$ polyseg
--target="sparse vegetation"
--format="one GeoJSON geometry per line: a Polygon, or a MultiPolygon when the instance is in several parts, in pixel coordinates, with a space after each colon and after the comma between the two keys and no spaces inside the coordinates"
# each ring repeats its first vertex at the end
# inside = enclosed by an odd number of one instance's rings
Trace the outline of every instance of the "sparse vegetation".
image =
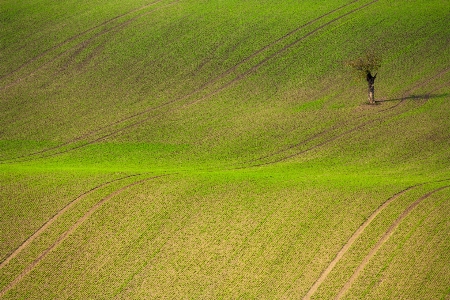
{"type": "Polygon", "coordinates": [[[450,93],[449,2],[435,0],[402,2],[389,0],[323,1],[145,1],[135,0],[87,1],[5,1],[0,4],[0,299],[81,299],[218,298],[327,299],[342,295],[342,299],[441,299],[449,292],[449,205],[450,93]],[[361,86],[349,82],[351,68],[343,71],[341,62],[357,56],[370,44],[383,54],[382,72],[377,78],[377,106],[361,105],[361,86]]]}

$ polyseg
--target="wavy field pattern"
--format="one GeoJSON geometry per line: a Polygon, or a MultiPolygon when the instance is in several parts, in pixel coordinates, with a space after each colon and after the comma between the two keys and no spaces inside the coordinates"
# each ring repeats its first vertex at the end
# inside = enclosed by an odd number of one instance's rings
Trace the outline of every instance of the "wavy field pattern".
{"type": "Polygon", "coordinates": [[[0,299],[345,299],[446,299],[450,287],[449,250],[450,90],[449,3],[445,1],[342,0],[324,1],[208,1],[166,0],[20,1],[5,0],[0,3],[0,247],[0,299]],[[375,83],[376,106],[367,104],[367,80],[357,77],[345,64],[369,51],[377,52],[383,59],[375,83]]]}

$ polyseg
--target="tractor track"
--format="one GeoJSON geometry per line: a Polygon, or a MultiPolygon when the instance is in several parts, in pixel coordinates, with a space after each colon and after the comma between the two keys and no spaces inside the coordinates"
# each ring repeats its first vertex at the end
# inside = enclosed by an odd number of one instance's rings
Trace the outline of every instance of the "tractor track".
{"type": "Polygon", "coordinates": [[[347,252],[353,244],[370,224],[380,212],[384,210],[389,204],[408,191],[421,185],[420,183],[419,185],[412,186],[405,189],[392,196],[376,209],[360,226],[353,234],[336,255],[334,259],[330,263],[324,270],[316,281],[311,287],[303,298],[305,300],[309,300],[311,297],[325,280],[331,272],[335,266],[342,258],[347,252]]]}
{"type": "MultiPolygon", "coordinates": [[[[182,98],[188,97],[210,86],[226,76],[231,74],[239,68],[242,65],[254,58],[258,55],[290,37],[302,29],[317,22],[322,19],[354,3],[361,1],[362,0],[354,0],[350,2],[326,13],[298,27],[292,30],[283,36],[268,44],[262,47],[233,66],[229,68],[222,73],[210,80],[205,83],[199,87],[189,94],[182,98]]],[[[229,84],[233,83],[236,79],[235,77],[229,84]]],[[[220,91],[221,90],[226,87],[221,87],[220,91]]],[[[212,96],[208,94],[205,98],[210,96],[212,96]]],[[[214,91],[215,93],[219,91],[214,91]]]]}
{"type": "Polygon", "coordinates": [[[55,214],[36,231],[29,237],[18,247],[10,254],[7,257],[7,258],[0,263],[0,270],[6,265],[15,257],[26,247],[43,232],[55,221],[68,210],[87,196],[97,190],[113,183],[119,181],[132,177],[142,175],[140,174],[134,174],[136,175],[131,175],[119,178],[106,182],[91,189],[81,194],[76,198],[70,202],[55,214]]]}
{"type": "MultiPolygon", "coordinates": [[[[120,30],[134,21],[151,13],[161,8],[160,6],[154,9],[137,15],[123,22],[113,26],[111,28],[107,28],[95,34],[91,37],[82,41],[66,50],[58,54],[51,59],[42,64],[33,71],[24,76],[20,77],[14,81],[1,87],[0,90],[5,90],[18,84],[24,80],[35,75],[47,66],[75,50],[75,55],[85,49],[89,43],[102,36],[111,32],[120,30]]],[[[17,72],[37,60],[43,57],[51,52],[60,48],[79,38],[116,20],[135,12],[143,10],[162,1],[163,0],[159,0],[143,7],[129,12],[116,17],[104,22],[68,39],[49,49],[27,62],[17,69],[9,73],[9,76],[17,72]]],[[[173,4],[177,1],[169,3],[162,7],[165,7],[173,4]]],[[[3,78],[9,77],[6,74],[3,78]]]]}
{"type": "MultiPolygon", "coordinates": [[[[273,164],[295,157],[320,147],[367,126],[373,123],[397,116],[422,106],[428,101],[432,93],[441,89],[449,84],[448,82],[434,88],[434,89],[421,97],[425,101],[417,106],[404,111],[397,112],[391,115],[383,116],[366,121],[347,130],[331,137],[321,142],[306,149],[271,161],[254,164],[250,167],[255,167],[273,164]]],[[[297,148],[323,136],[328,133],[332,132],[345,127],[349,122],[343,122],[326,129],[306,139],[299,143],[289,146],[285,148],[253,160],[247,161],[247,163],[250,163],[267,159],[286,152],[293,149],[297,148]]],[[[450,71],[450,68],[447,68],[423,82],[423,83],[418,84],[411,89],[407,91],[397,104],[384,110],[378,111],[380,113],[397,107],[405,101],[412,91],[423,86],[427,83],[439,76],[444,74],[450,71]]],[[[357,120],[366,116],[363,115],[354,119],[357,120]]]]}
{"type": "MultiPolygon", "coordinates": [[[[121,124],[130,119],[168,105],[176,101],[174,100],[169,103],[165,103],[146,111],[107,125],[97,130],[84,135],[62,144],[36,152],[11,159],[10,160],[0,161],[0,164],[8,161],[15,160],[15,161],[21,158],[26,158],[61,148],[65,146],[73,144],[97,133],[104,129],[109,129],[112,125],[121,124]]],[[[62,154],[91,145],[106,139],[126,130],[137,126],[144,123],[153,118],[159,117],[159,115],[154,116],[143,119],[114,130],[95,139],[80,145],[72,147],[68,149],[35,158],[19,161],[22,162],[51,157],[62,154]]],[[[278,160],[260,164],[252,165],[253,166],[258,166],[280,162],[317,148],[368,125],[371,123],[385,119],[382,117],[370,120],[334,137],[305,150],[286,157],[284,157],[278,160]]],[[[265,156],[250,161],[250,162],[259,161],[293,149],[305,144],[337,129],[343,128],[345,124],[340,124],[331,127],[316,134],[299,143],[290,146],[286,148],[265,156]]],[[[180,108],[174,108],[167,111],[166,113],[176,110],[180,108]]],[[[424,96],[427,100],[430,94],[424,96]]],[[[395,116],[405,112],[400,112],[394,115],[395,116]]],[[[440,86],[438,89],[442,88],[444,86],[440,86]]]]}
{"type": "MultiPolygon", "coordinates": [[[[107,138],[125,130],[141,124],[155,117],[151,116],[122,127],[102,136],[78,146],[66,150],[35,158],[34,156],[64,147],[75,143],[114,126],[123,124],[127,121],[131,120],[148,113],[167,106],[171,104],[185,100],[199,92],[204,90],[228,75],[233,73],[237,68],[266,50],[276,45],[294,34],[300,30],[318,21],[323,18],[348,6],[361,0],[354,0],[348,3],[314,19],[300,26],[274,41],[261,48],[237,64],[223,72],[223,73],[186,95],[142,111],[94,130],[62,144],[18,157],[0,161],[0,163],[5,163],[19,160],[20,162],[49,157],[64,153],[87,146],[107,138]],[[24,160],[21,158],[30,158],[24,160]]],[[[172,108],[167,111],[160,113],[160,115],[183,108],[196,103],[210,97],[249,75],[271,59],[293,47],[303,40],[329,25],[378,1],[374,0],[341,15],[323,24],[273,53],[259,62],[248,70],[241,74],[200,98],[179,107],[172,108]]]]}
{"type": "Polygon", "coordinates": [[[38,55],[30,59],[17,68],[9,72],[4,75],[0,76],[0,81],[11,76],[20,71],[29,65],[55,50],[56,50],[85,35],[93,31],[131,14],[137,12],[144,10],[149,7],[158,4],[164,0],[157,0],[146,5],[127,12],[114,17],[103,22],[71,37],[70,37],[63,41],[44,51],[38,55]]]}
{"type": "Polygon", "coordinates": [[[42,252],[38,256],[34,261],[29,264],[26,268],[7,285],[0,291],[0,297],[3,297],[7,292],[13,288],[27,275],[53,250],[57,247],[69,236],[85,222],[90,216],[96,212],[99,207],[112,198],[118,195],[128,189],[134,186],[138,185],[147,181],[171,175],[167,174],[163,175],[154,176],[140,180],[136,181],[121,188],[113,192],[107,196],[102,199],[94,205],[79,219],[67,230],[62,234],[60,236],[55,242],[42,252]]]}
{"type": "Polygon", "coordinates": [[[450,185],[446,185],[436,189],[424,195],[411,204],[408,208],[405,209],[386,231],[376,244],[362,261],[360,265],[356,268],[353,274],[340,290],[335,299],[341,299],[348,291],[361,272],[369,262],[376,254],[377,252],[386,242],[389,239],[400,224],[420,203],[432,195],[442,190],[450,187],[450,185]]]}
{"type": "MultiPolygon", "coordinates": [[[[285,52],[295,46],[302,41],[307,38],[311,36],[320,30],[339,20],[368,6],[380,0],[374,0],[372,1],[352,10],[337,17],[321,25],[315,29],[309,32],[292,42],[286,45],[279,50],[266,57],[246,71],[240,74],[233,79],[224,84],[215,90],[200,98],[196,100],[185,105],[192,105],[205,99],[210,97],[227,88],[233,84],[245,78],[249,75],[255,72],[262,66],[270,60],[285,52]]],[[[339,10],[358,1],[353,1],[322,16],[313,20],[298,28],[292,31],[287,35],[285,35],[282,39],[284,39],[310,24],[312,24],[326,16],[330,15],[331,13],[339,10]]],[[[279,39],[273,43],[268,46],[264,47],[257,51],[255,55],[258,54],[279,42],[281,39],[279,39]]],[[[238,67],[238,65],[230,69],[230,72],[226,71],[227,76],[238,67]]],[[[243,60],[239,65],[249,60],[255,56],[253,55],[243,60]]]]}

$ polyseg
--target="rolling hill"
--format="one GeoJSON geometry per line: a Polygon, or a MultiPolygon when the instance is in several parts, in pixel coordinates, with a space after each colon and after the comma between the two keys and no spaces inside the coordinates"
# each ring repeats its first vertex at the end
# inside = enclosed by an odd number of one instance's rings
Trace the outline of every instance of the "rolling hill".
{"type": "Polygon", "coordinates": [[[234,299],[448,299],[450,295],[450,12],[449,1],[336,0],[328,1],[143,0],[101,1],[2,0],[0,6],[0,299],[151,299],[155,298],[234,299]],[[355,76],[344,63],[372,50],[383,56],[375,85],[376,105],[367,105],[367,82],[355,76]]]}

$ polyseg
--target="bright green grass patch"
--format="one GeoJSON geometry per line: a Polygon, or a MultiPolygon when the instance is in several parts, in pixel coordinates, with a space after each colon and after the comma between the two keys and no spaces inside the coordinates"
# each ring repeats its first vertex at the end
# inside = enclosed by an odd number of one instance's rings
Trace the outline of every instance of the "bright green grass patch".
{"type": "Polygon", "coordinates": [[[40,141],[32,140],[0,140],[0,160],[6,160],[9,158],[14,157],[14,158],[22,155],[26,155],[32,153],[41,149],[45,149],[53,147],[58,146],[58,144],[53,142],[38,140],[40,141]]]}

